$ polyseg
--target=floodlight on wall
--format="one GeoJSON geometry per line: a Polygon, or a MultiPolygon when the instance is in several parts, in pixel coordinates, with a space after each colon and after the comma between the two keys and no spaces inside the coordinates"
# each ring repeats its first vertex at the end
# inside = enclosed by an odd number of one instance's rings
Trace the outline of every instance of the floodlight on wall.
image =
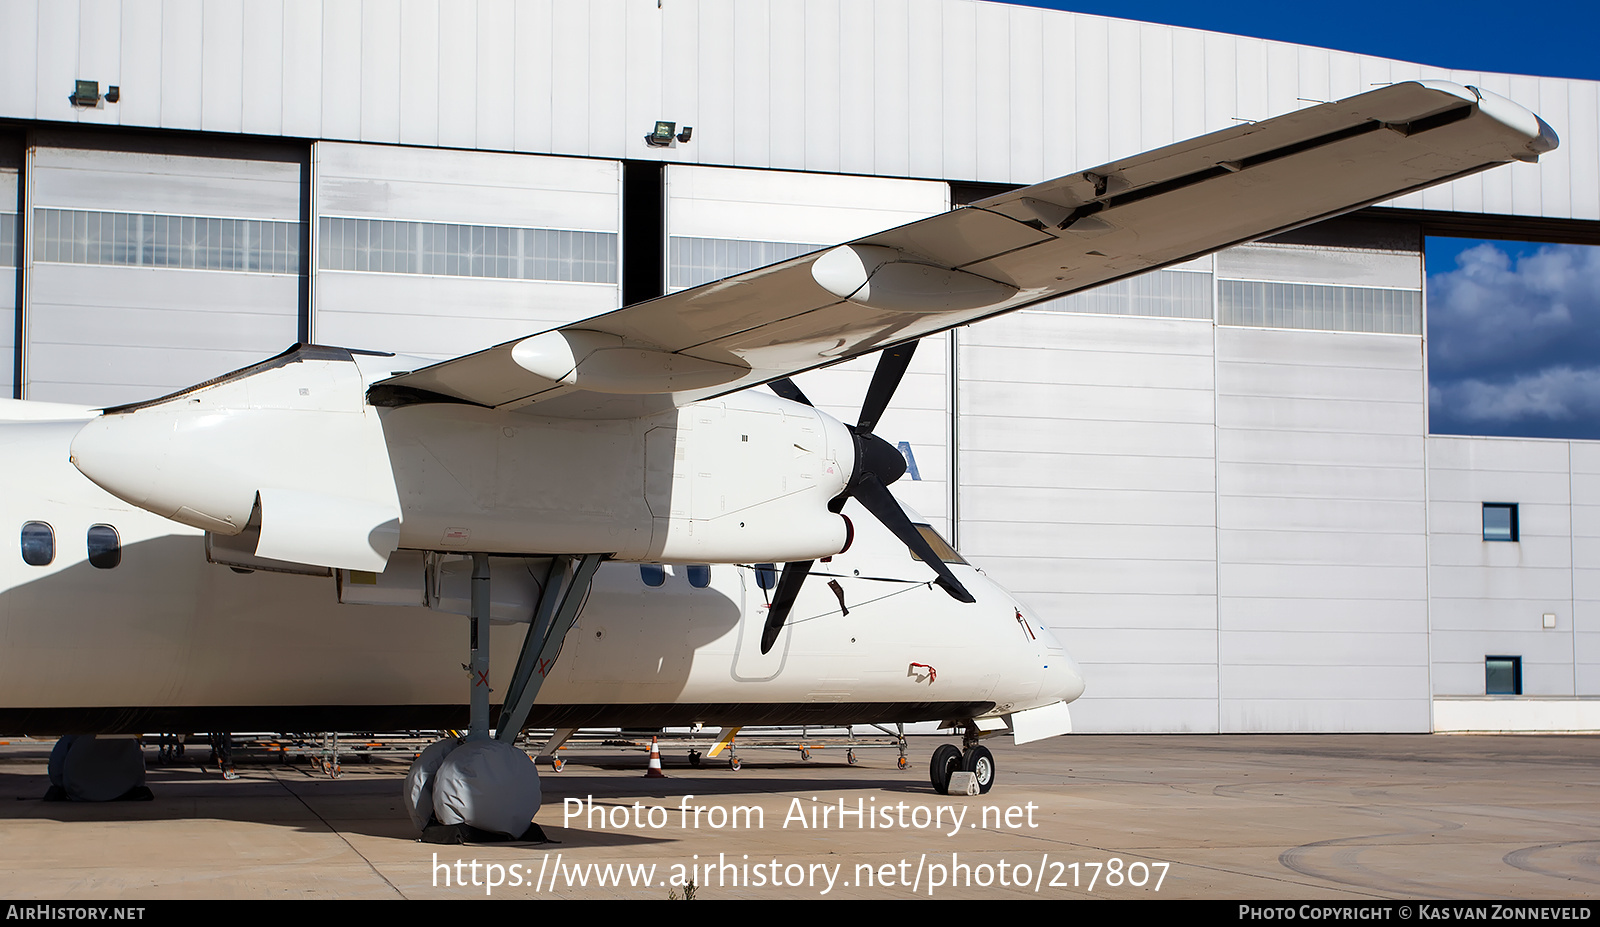
{"type": "Polygon", "coordinates": [[[668,147],[674,139],[676,130],[676,122],[657,120],[655,124],[654,131],[644,137],[647,144],[651,147],[668,147]]]}
{"type": "Polygon", "coordinates": [[[692,127],[684,126],[681,132],[677,131],[677,125],[674,121],[658,120],[655,124],[654,131],[644,137],[647,144],[651,147],[671,147],[674,141],[681,143],[688,143],[692,136],[693,131],[692,127]]]}
{"type": "Polygon", "coordinates": [[[120,98],[120,89],[118,85],[110,85],[104,97],[106,102],[114,104],[118,102],[120,98]]]}
{"type": "Polygon", "coordinates": [[[76,80],[74,92],[69,96],[69,100],[72,105],[80,107],[94,107],[98,105],[100,98],[98,81],[76,80]]]}

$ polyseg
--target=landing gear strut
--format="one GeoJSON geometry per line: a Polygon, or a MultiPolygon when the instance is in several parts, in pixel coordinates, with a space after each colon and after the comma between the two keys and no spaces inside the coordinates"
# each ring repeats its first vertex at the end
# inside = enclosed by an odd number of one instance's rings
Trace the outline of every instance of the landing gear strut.
{"type": "Polygon", "coordinates": [[[470,726],[465,738],[439,740],[420,755],[408,772],[404,796],[408,813],[423,833],[423,842],[446,843],[503,839],[544,840],[543,832],[532,821],[542,799],[536,764],[513,742],[521,731],[539,689],[583,603],[603,555],[585,554],[568,578],[567,570],[574,558],[552,558],[504,703],[495,735],[490,734],[489,640],[488,627],[491,605],[489,556],[474,552],[471,588],[471,659],[466,668],[470,675],[470,726]]]}

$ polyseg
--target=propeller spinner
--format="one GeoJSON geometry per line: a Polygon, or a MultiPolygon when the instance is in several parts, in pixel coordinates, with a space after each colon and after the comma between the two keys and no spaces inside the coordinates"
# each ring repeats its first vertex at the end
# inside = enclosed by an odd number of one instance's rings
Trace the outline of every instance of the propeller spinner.
{"type": "MultiPolygon", "coordinates": [[[[976,600],[957,579],[924,538],[886,487],[905,474],[905,459],[894,446],[872,433],[907,370],[918,342],[914,341],[882,351],[856,425],[849,428],[855,444],[855,466],[845,490],[828,503],[830,511],[839,512],[850,497],[855,499],[936,572],[935,582],[956,600],[970,604],[976,600]]],[[[785,564],[767,615],[761,642],[761,653],[770,652],[815,561],[796,561],[785,564]]],[[[814,405],[791,380],[784,378],[769,384],[780,397],[808,405],[814,405]]]]}

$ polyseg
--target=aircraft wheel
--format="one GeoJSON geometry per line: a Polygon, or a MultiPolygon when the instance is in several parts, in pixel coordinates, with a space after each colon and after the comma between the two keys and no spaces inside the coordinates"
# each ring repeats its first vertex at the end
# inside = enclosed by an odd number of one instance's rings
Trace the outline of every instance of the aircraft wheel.
{"type": "Polygon", "coordinates": [[[857,765],[859,761],[854,752],[853,749],[847,751],[846,757],[848,765],[852,766],[857,765]]]}
{"type": "Polygon", "coordinates": [[[950,744],[942,744],[934,751],[930,765],[930,781],[935,791],[940,794],[946,794],[952,774],[962,767],[962,753],[958,748],[950,744]]]}
{"type": "Polygon", "coordinates": [[[559,773],[559,772],[563,771],[566,761],[559,757],[552,757],[551,764],[552,770],[559,773]]]}
{"type": "Polygon", "coordinates": [[[691,767],[696,768],[700,768],[702,764],[702,755],[699,751],[691,750],[688,756],[691,767]]]}
{"type": "Polygon", "coordinates": [[[811,760],[811,752],[809,748],[802,747],[800,751],[801,760],[811,760]]]}
{"type": "Polygon", "coordinates": [[[996,768],[993,754],[985,747],[978,745],[967,750],[961,759],[961,769],[974,773],[978,783],[980,794],[987,794],[991,789],[994,781],[996,768]]]}
{"type": "Polygon", "coordinates": [[[904,755],[900,755],[897,759],[897,769],[904,770],[910,767],[910,763],[909,758],[904,755]]]}
{"type": "Polygon", "coordinates": [[[729,758],[729,768],[734,771],[739,771],[742,765],[741,760],[736,756],[729,758]]]}

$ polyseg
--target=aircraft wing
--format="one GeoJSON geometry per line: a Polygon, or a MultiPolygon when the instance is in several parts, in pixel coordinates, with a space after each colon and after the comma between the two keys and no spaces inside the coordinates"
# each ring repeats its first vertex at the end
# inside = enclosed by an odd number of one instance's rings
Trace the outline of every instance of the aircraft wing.
{"type": "Polygon", "coordinates": [[[1495,94],[1441,82],[1408,82],[1200,137],[1012,192],[841,245],[638,304],[398,376],[375,385],[373,401],[396,404],[447,399],[556,417],[610,417],[732,392],[1269,235],[1514,160],[1532,161],[1558,144],[1554,131],[1533,113],[1495,94]]]}

